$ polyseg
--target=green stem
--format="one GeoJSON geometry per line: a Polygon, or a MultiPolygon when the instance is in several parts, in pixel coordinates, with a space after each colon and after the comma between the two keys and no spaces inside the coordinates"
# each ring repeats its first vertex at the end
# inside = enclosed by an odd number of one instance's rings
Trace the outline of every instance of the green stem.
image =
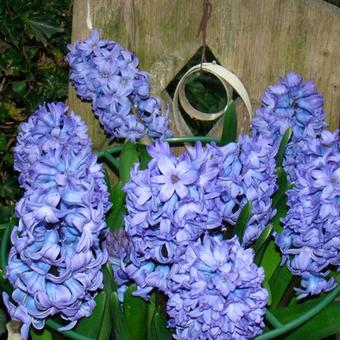
{"type": "Polygon", "coordinates": [[[219,143],[220,141],[220,139],[215,137],[203,136],[185,136],[181,137],[173,137],[167,138],[164,140],[170,143],[190,143],[198,141],[200,141],[204,143],[214,142],[219,143]]]}
{"type": "Polygon", "coordinates": [[[3,224],[0,224],[0,230],[5,229],[9,226],[8,225],[7,223],[3,224]]]}
{"type": "Polygon", "coordinates": [[[308,321],[316,315],[329,304],[335,299],[340,292],[340,284],[338,284],[335,289],[331,292],[321,301],[308,311],[298,318],[290,322],[279,328],[275,329],[255,338],[256,340],[260,340],[271,339],[283,334],[296,328],[308,321]]]}
{"type": "MultiPolygon", "coordinates": [[[[218,138],[206,136],[185,136],[183,137],[178,136],[167,138],[164,140],[170,143],[190,143],[198,141],[205,143],[213,142],[220,143],[220,139],[218,138]]],[[[109,154],[113,154],[120,153],[123,147],[123,145],[115,145],[102,150],[97,152],[96,154],[98,158],[107,158],[108,153],[109,154]]]]}
{"type": "Polygon", "coordinates": [[[7,247],[11,230],[12,229],[12,225],[10,222],[4,232],[3,237],[1,241],[1,250],[0,255],[1,265],[4,275],[5,273],[5,272],[7,264],[7,247]]]}
{"type": "Polygon", "coordinates": [[[116,146],[109,147],[96,153],[98,158],[100,158],[104,157],[107,153],[112,154],[119,153],[122,149],[123,145],[114,145],[116,146]]]}
{"type": "Polygon", "coordinates": [[[105,153],[104,156],[105,159],[117,170],[119,170],[119,162],[109,153],[105,153]]]}
{"type": "Polygon", "coordinates": [[[96,340],[93,338],[91,338],[77,333],[71,330],[70,330],[63,332],[58,331],[59,327],[63,327],[56,322],[56,321],[49,319],[46,322],[47,326],[56,331],[57,331],[64,336],[65,336],[72,339],[79,340],[96,340]]]}
{"type": "Polygon", "coordinates": [[[283,324],[276,318],[277,317],[273,315],[269,309],[266,312],[266,318],[269,323],[275,328],[279,328],[283,327],[283,324]]]}

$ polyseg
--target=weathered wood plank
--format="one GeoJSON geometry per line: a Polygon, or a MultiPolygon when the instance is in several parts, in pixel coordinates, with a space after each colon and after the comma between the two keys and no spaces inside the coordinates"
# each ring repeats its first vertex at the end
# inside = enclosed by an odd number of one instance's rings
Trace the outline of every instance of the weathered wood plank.
{"type": "MultiPolygon", "coordinates": [[[[328,119],[332,128],[340,127],[340,9],[321,0],[211,0],[213,10],[207,33],[207,42],[214,54],[222,64],[240,77],[248,89],[253,107],[256,107],[265,88],[287,72],[294,70],[301,74],[305,79],[314,79],[320,92],[325,96],[328,119]]],[[[153,79],[153,93],[160,96],[168,84],[200,46],[200,40],[196,37],[198,24],[201,16],[201,0],[89,0],[91,9],[91,17],[94,24],[101,32],[103,37],[116,40],[139,56],[142,68],[152,73],[153,79]]],[[[89,111],[87,105],[82,104],[70,90],[70,106],[90,123],[90,132],[95,142],[95,147],[100,147],[106,140],[89,111]]],[[[86,25],[87,0],[74,0],[73,41],[86,36],[89,31],[86,25]]]]}

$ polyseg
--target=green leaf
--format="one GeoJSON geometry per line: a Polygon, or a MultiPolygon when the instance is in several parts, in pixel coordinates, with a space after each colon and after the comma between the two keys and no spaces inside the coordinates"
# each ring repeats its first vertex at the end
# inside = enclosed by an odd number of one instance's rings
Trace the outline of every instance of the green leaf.
{"type": "Polygon", "coordinates": [[[287,174],[286,173],[282,166],[278,166],[276,169],[277,179],[278,186],[283,189],[287,188],[288,184],[287,174]]]}
{"type": "Polygon", "coordinates": [[[270,240],[264,251],[261,259],[260,264],[264,269],[265,273],[265,282],[267,282],[268,283],[271,277],[279,265],[281,261],[281,254],[276,247],[274,240],[270,240]]]}
{"type": "Polygon", "coordinates": [[[266,281],[263,282],[263,287],[267,290],[268,294],[268,298],[267,303],[268,306],[271,306],[272,302],[272,296],[271,289],[268,282],[266,281]]]}
{"type": "Polygon", "coordinates": [[[6,331],[6,325],[7,321],[6,314],[3,312],[4,311],[0,309],[0,336],[4,334],[6,331]]]}
{"type": "Polygon", "coordinates": [[[104,290],[106,297],[105,307],[102,321],[100,326],[99,333],[97,337],[98,340],[105,340],[109,339],[111,332],[112,328],[111,315],[111,302],[109,298],[107,297],[110,297],[113,289],[114,289],[114,282],[112,279],[113,276],[112,271],[112,267],[108,264],[102,268],[103,276],[104,290]]]}
{"type": "Polygon", "coordinates": [[[24,17],[23,20],[30,34],[40,41],[46,46],[47,44],[47,39],[51,38],[54,34],[64,32],[64,29],[51,22],[50,20],[51,19],[46,16],[37,16],[33,17],[24,17]]]}
{"type": "Polygon", "coordinates": [[[15,199],[18,195],[19,195],[20,191],[17,180],[18,179],[14,176],[10,176],[6,177],[4,182],[2,185],[0,182],[0,197],[11,198],[15,199]]]}
{"type": "Polygon", "coordinates": [[[125,324],[128,330],[129,330],[130,340],[147,340],[147,332],[148,324],[147,320],[148,312],[148,303],[140,297],[133,296],[132,294],[136,289],[136,285],[134,284],[129,287],[125,293],[124,298],[124,305],[123,303],[124,311],[124,318],[125,324]]]}
{"type": "Polygon", "coordinates": [[[278,167],[276,168],[277,180],[278,188],[277,192],[274,194],[272,201],[272,206],[274,209],[278,207],[281,204],[282,200],[286,198],[286,193],[289,188],[290,190],[293,184],[294,183],[289,184],[288,182],[287,175],[285,171],[282,167],[278,167]]]}
{"type": "Polygon", "coordinates": [[[112,206],[110,210],[107,215],[106,220],[107,224],[111,231],[113,231],[123,226],[124,224],[124,216],[126,211],[125,206],[125,199],[126,193],[122,190],[123,186],[122,180],[121,182],[120,180],[113,188],[110,193],[110,201],[112,202],[112,206]]]}
{"type": "Polygon", "coordinates": [[[157,310],[155,311],[153,319],[151,323],[149,340],[170,340],[172,339],[172,335],[170,331],[167,327],[166,319],[164,317],[160,312],[161,311],[157,310]]]}
{"type": "Polygon", "coordinates": [[[78,333],[97,339],[97,336],[100,330],[101,323],[103,318],[105,306],[106,304],[106,296],[105,292],[101,292],[95,297],[96,306],[91,316],[83,318],[77,323],[77,325],[74,330],[78,333]]]}
{"type": "MultiPolygon", "coordinates": [[[[286,334],[285,335],[284,339],[291,340],[301,340],[299,339],[318,340],[340,332],[340,301],[334,301],[319,313],[312,319],[307,322],[300,327],[286,334]]],[[[275,315],[281,322],[286,323],[295,319],[312,308],[316,303],[315,301],[311,302],[308,301],[302,304],[295,305],[287,308],[279,308],[275,310],[275,315]]]]}
{"type": "Polygon", "coordinates": [[[221,139],[221,145],[225,145],[231,142],[235,142],[237,138],[237,116],[235,103],[234,101],[230,101],[224,113],[224,121],[222,134],[221,139]]]}
{"type": "Polygon", "coordinates": [[[116,340],[130,340],[129,336],[128,331],[124,323],[124,317],[122,309],[116,292],[112,292],[110,299],[111,312],[111,316],[114,334],[116,340]]]}
{"type": "Polygon", "coordinates": [[[21,65],[24,61],[23,55],[19,52],[19,50],[13,47],[8,49],[3,53],[3,56],[7,63],[11,66],[16,66],[21,65]]]}
{"type": "Polygon", "coordinates": [[[9,117],[9,112],[5,105],[2,102],[0,105],[0,122],[7,120],[9,117]]]}
{"type": "Polygon", "coordinates": [[[30,335],[32,340],[53,340],[53,336],[51,332],[48,330],[46,328],[40,331],[35,329],[32,326],[31,328],[30,335]]]}
{"type": "Polygon", "coordinates": [[[246,202],[248,203],[243,207],[238,219],[238,220],[234,228],[234,234],[238,236],[241,244],[245,230],[250,218],[252,207],[251,203],[250,202],[246,202]]]}
{"type": "Polygon", "coordinates": [[[139,161],[138,156],[136,145],[128,141],[124,144],[119,161],[119,173],[120,179],[124,185],[128,181],[130,177],[130,172],[133,165],[135,163],[139,161]]]}
{"type": "Polygon", "coordinates": [[[260,236],[252,247],[255,251],[255,255],[254,262],[258,265],[260,264],[262,257],[262,256],[267,245],[269,243],[271,234],[272,234],[273,226],[274,225],[270,224],[265,227],[260,236]]]}
{"type": "Polygon", "coordinates": [[[24,97],[27,92],[26,82],[24,81],[16,81],[11,83],[12,89],[15,94],[20,97],[24,97]]]}
{"type": "Polygon", "coordinates": [[[154,316],[156,309],[156,294],[153,292],[150,297],[150,299],[148,305],[148,312],[147,310],[148,318],[148,339],[150,338],[151,326],[154,316]]]}
{"type": "Polygon", "coordinates": [[[105,182],[107,186],[109,192],[111,193],[112,188],[111,187],[111,183],[109,178],[109,174],[106,168],[104,168],[104,172],[105,176],[104,175],[105,182]]]}
{"type": "Polygon", "coordinates": [[[105,340],[109,339],[111,333],[112,327],[112,325],[110,315],[111,309],[109,300],[107,299],[105,306],[102,322],[100,327],[99,332],[97,339],[98,340],[105,340]]]}
{"type": "Polygon", "coordinates": [[[269,281],[269,284],[271,288],[272,298],[272,308],[273,308],[277,307],[286,292],[287,289],[293,277],[288,268],[287,265],[281,265],[276,268],[276,269],[269,281]]]}
{"type": "Polygon", "coordinates": [[[0,152],[2,152],[6,150],[7,148],[7,139],[5,134],[4,133],[0,133],[0,152]]]}
{"type": "Polygon", "coordinates": [[[147,168],[148,164],[151,159],[151,157],[147,151],[146,146],[147,145],[141,144],[137,144],[137,149],[139,154],[140,164],[140,169],[142,170],[147,168]]]}
{"type": "Polygon", "coordinates": [[[2,14],[4,10],[6,5],[6,1],[2,1],[1,3],[0,1],[0,14],[2,14]]]}
{"type": "Polygon", "coordinates": [[[276,156],[276,166],[281,168],[283,160],[286,148],[287,145],[292,135],[292,128],[288,128],[282,137],[281,142],[279,147],[278,152],[276,156]]]}

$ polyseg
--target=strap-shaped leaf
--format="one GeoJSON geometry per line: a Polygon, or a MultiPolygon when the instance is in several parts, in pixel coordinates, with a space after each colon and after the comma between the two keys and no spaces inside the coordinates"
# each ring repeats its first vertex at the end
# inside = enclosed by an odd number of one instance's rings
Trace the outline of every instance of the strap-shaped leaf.
{"type": "Polygon", "coordinates": [[[113,188],[110,193],[110,201],[112,202],[112,206],[110,210],[107,215],[106,220],[108,227],[113,231],[123,226],[124,224],[124,216],[126,211],[125,208],[125,199],[126,195],[124,191],[122,190],[123,188],[123,181],[119,181],[113,188]]]}
{"type": "Polygon", "coordinates": [[[270,240],[263,253],[260,263],[260,265],[264,268],[265,272],[265,282],[269,283],[269,281],[276,269],[279,265],[281,261],[281,254],[278,250],[273,239],[271,240],[270,240]]]}
{"type": "Polygon", "coordinates": [[[150,338],[151,330],[151,326],[154,316],[156,309],[156,294],[153,292],[150,297],[149,303],[148,304],[148,308],[147,312],[148,316],[148,339],[150,338]]]}
{"type": "Polygon", "coordinates": [[[124,322],[124,317],[122,309],[116,292],[112,292],[110,299],[111,313],[111,317],[113,328],[114,335],[116,340],[130,340],[129,333],[128,335],[128,330],[125,325],[124,322]]]}
{"type": "Polygon", "coordinates": [[[292,135],[292,128],[288,128],[282,137],[278,151],[276,157],[276,165],[277,167],[281,167],[283,162],[284,155],[285,153],[286,147],[292,135]]]}
{"type": "Polygon", "coordinates": [[[292,189],[294,187],[294,183],[289,183],[287,177],[287,175],[285,171],[282,167],[276,167],[278,191],[274,194],[272,201],[272,206],[275,210],[281,203],[282,206],[282,200],[286,198],[286,194],[288,190],[292,189]]]}
{"type": "Polygon", "coordinates": [[[112,325],[110,316],[111,310],[109,299],[107,299],[105,305],[105,307],[102,321],[97,339],[100,340],[105,340],[109,339],[112,329],[112,325]]]}
{"type": "Polygon", "coordinates": [[[167,327],[166,319],[164,317],[160,312],[161,311],[157,310],[156,311],[152,320],[150,330],[149,340],[170,340],[172,339],[172,335],[170,331],[167,327]]]}
{"type": "Polygon", "coordinates": [[[139,155],[140,165],[140,169],[142,169],[142,170],[147,168],[148,164],[151,159],[151,157],[147,151],[146,146],[147,145],[141,144],[137,144],[137,148],[139,155]]]}
{"type": "MultiPolygon", "coordinates": [[[[32,327],[31,326],[30,333],[31,340],[53,340],[53,337],[52,332],[51,332],[47,329],[37,330],[32,327]]],[[[15,335],[14,335],[10,336],[9,334],[8,339],[16,339],[15,335]]],[[[17,334],[16,335],[21,335],[19,334],[21,333],[17,334]]]]}
{"type": "Polygon", "coordinates": [[[227,107],[224,113],[223,124],[223,129],[220,143],[221,145],[225,145],[231,142],[235,142],[237,138],[237,118],[236,107],[235,102],[231,100],[227,106],[227,107]]]}
{"type": "Polygon", "coordinates": [[[258,265],[260,264],[262,257],[262,256],[267,245],[269,243],[271,234],[273,229],[273,225],[272,224],[268,224],[264,229],[262,232],[260,236],[252,247],[255,251],[255,255],[254,262],[258,265]]]}
{"type": "MultiPolygon", "coordinates": [[[[313,301],[315,304],[306,308],[302,311],[299,311],[298,315],[292,315],[292,308],[290,311],[288,307],[284,309],[285,313],[292,316],[292,320],[287,323],[283,323],[283,326],[275,329],[271,331],[265,333],[255,338],[257,340],[264,340],[277,338],[279,336],[284,334],[288,334],[287,332],[296,330],[303,325],[310,321],[315,317],[321,312],[326,309],[328,305],[332,304],[335,299],[340,293],[340,285],[337,285],[332,291],[327,293],[323,295],[321,299],[317,301],[313,301]]],[[[304,304],[299,304],[301,305],[291,307],[293,308],[304,305],[304,304]]],[[[305,304],[307,304],[312,302],[311,300],[305,304]]],[[[338,305],[336,308],[339,309],[338,305]]],[[[274,312],[279,310],[279,309],[274,312]]]]}
{"type": "Polygon", "coordinates": [[[130,176],[130,172],[133,165],[135,163],[139,161],[138,156],[138,152],[136,146],[137,145],[132,143],[128,141],[124,144],[119,160],[119,173],[120,179],[124,184],[129,180],[130,176]]]}
{"type": "Polygon", "coordinates": [[[105,182],[107,186],[109,192],[111,192],[112,189],[111,184],[109,177],[109,173],[108,173],[107,169],[104,168],[104,172],[105,176],[104,175],[105,182]]]}
{"type": "Polygon", "coordinates": [[[77,333],[81,334],[97,339],[98,334],[101,326],[105,308],[106,302],[106,296],[105,292],[101,292],[95,297],[96,306],[92,313],[90,317],[83,318],[79,321],[74,329],[77,333]]]}
{"type": "Polygon", "coordinates": [[[243,237],[245,230],[250,218],[251,214],[252,206],[250,202],[247,202],[243,208],[242,209],[237,222],[234,228],[234,234],[239,237],[240,243],[242,243],[243,237]]]}
{"type": "Polygon", "coordinates": [[[272,296],[272,308],[273,308],[277,307],[286,292],[287,288],[289,285],[293,277],[288,268],[286,265],[282,265],[277,267],[270,280],[269,279],[269,284],[271,288],[272,296]]]}
{"type": "Polygon", "coordinates": [[[111,315],[111,306],[110,297],[112,292],[115,288],[115,283],[112,279],[113,276],[112,269],[111,265],[108,264],[102,268],[104,288],[104,291],[106,295],[106,300],[104,312],[102,321],[97,339],[100,340],[108,340],[111,333],[112,328],[111,315]]]}
{"type": "Polygon", "coordinates": [[[125,293],[124,298],[123,308],[124,318],[124,325],[128,328],[130,337],[129,340],[146,340],[147,338],[148,320],[147,322],[148,314],[148,303],[140,297],[133,296],[132,294],[136,289],[136,285],[134,284],[129,287],[125,293]]]}

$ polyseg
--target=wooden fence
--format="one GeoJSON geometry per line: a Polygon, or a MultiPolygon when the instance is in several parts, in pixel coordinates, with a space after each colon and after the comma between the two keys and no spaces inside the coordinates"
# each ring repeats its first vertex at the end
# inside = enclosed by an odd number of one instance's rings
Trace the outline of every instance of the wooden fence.
{"type": "MultiPolygon", "coordinates": [[[[261,95],[266,87],[288,72],[294,70],[305,78],[314,80],[325,99],[325,106],[331,128],[337,128],[340,124],[340,9],[321,0],[210,0],[213,8],[207,31],[207,44],[222,65],[235,73],[244,83],[250,95],[253,108],[258,106],[261,95]]],[[[171,101],[166,92],[167,85],[201,46],[201,42],[197,35],[197,30],[202,14],[202,0],[74,0],[73,29],[72,38],[73,42],[89,35],[89,22],[100,31],[102,37],[117,41],[135,53],[140,59],[141,68],[152,73],[153,94],[161,97],[167,101],[171,101]]],[[[90,110],[90,106],[80,102],[70,86],[69,104],[74,111],[84,117],[89,126],[90,134],[94,141],[95,148],[100,148],[107,143],[103,132],[90,110]]],[[[241,124],[244,131],[250,126],[245,114],[242,115],[241,124]]]]}

